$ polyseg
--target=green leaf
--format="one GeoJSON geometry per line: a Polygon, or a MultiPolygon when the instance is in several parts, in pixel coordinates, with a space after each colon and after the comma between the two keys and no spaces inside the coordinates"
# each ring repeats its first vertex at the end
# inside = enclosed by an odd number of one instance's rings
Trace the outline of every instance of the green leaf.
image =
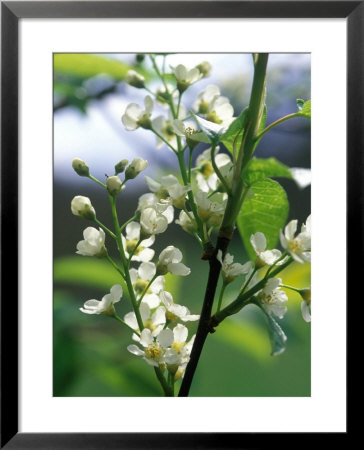
{"type": "Polygon", "coordinates": [[[74,53],[68,54],[56,53],[54,56],[54,71],[61,73],[78,77],[85,79],[93,77],[102,73],[110,76],[115,80],[120,81],[124,79],[128,71],[133,67],[121,61],[106,58],[98,55],[81,53],[81,54],[74,53]]]}
{"type": "Polygon", "coordinates": [[[241,134],[237,140],[237,148],[239,148],[241,144],[243,133],[244,128],[248,110],[246,107],[242,112],[230,125],[226,132],[221,136],[221,141],[230,152],[233,153],[234,141],[237,135],[241,132],[241,134]]]}
{"type": "Polygon", "coordinates": [[[280,177],[292,179],[292,174],[290,168],[272,157],[267,159],[257,158],[252,158],[244,170],[242,174],[242,178],[248,186],[252,185],[253,183],[262,179],[276,177],[280,177]]]}
{"type": "Polygon", "coordinates": [[[309,100],[305,102],[301,99],[298,99],[297,101],[297,105],[298,111],[300,115],[309,118],[311,118],[311,100],[309,100]]]}
{"type": "Polygon", "coordinates": [[[289,207],[287,196],[282,186],[276,181],[267,178],[254,182],[250,189],[253,191],[254,195],[246,199],[237,220],[238,228],[247,251],[251,259],[255,260],[255,252],[251,245],[250,240],[251,235],[257,232],[263,232],[267,240],[267,249],[273,249],[277,243],[280,231],[285,225],[287,219],[289,207]]]}
{"type": "Polygon", "coordinates": [[[273,317],[265,312],[268,324],[269,337],[271,342],[272,352],[271,351],[272,356],[277,356],[285,351],[287,338],[285,334],[280,326],[273,317]]]}
{"type": "Polygon", "coordinates": [[[208,121],[198,116],[193,113],[191,113],[195,120],[197,124],[205,134],[211,144],[211,145],[215,146],[219,143],[221,136],[225,133],[226,129],[226,128],[220,125],[213,122],[208,121]]]}
{"type": "Polygon", "coordinates": [[[268,331],[271,345],[271,355],[276,356],[284,352],[286,348],[286,344],[287,338],[284,332],[273,316],[273,315],[267,312],[259,300],[255,298],[254,302],[261,310],[264,314],[266,318],[268,327],[268,331]]]}

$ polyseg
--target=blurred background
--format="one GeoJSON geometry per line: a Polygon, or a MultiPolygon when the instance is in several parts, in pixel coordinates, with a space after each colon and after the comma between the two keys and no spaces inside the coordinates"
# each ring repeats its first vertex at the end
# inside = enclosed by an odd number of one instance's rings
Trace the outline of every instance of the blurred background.
{"type": "MultiPolygon", "coordinates": [[[[71,167],[72,159],[77,157],[87,162],[93,175],[104,182],[105,174],[113,174],[114,165],[122,159],[145,158],[150,163],[144,174],[154,177],[177,171],[176,156],[164,146],[156,150],[154,135],[146,130],[126,131],[120,120],[127,104],[134,102],[142,105],[146,91],[131,87],[123,81],[128,70],[133,67],[147,78],[149,87],[154,91],[161,85],[154,77],[148,59],[132,54],[54,54],[54,348],[53,396],[160,396],[161,391],[152,369],[141,359],[130,354],[126,348],[131,342],[130,331],[106,316],[87,316],[78,310],[90,298],[101,299],[119,279],[107,261],[75,255],[77,241],[82,240],[82,230],[92,224],[71,214],[70,203],[75,194],[90,197],[98,217],[106,226],[113,226],[106,192],[88,179],[78,176],[71,167]]],[[[288,291],[288,314],[279,322],[288,337],[286,352],[276,357],[270,356],[270,344],[263,314],[251,305],[220,325],[216,333],[208,337],[190,392],[190,396],[310,396],[310,326],[301,317],[299,295],[288,291]]],[[[192,86],[184,93],[183,102],[190,109],[199,92],[211,84],[216,84],[229,99],[237,116],[248,105],[253,71],[251,54],[179,54],[167,56],[167,67],[181,63],[192,67],[207,59],[212,65],[211,75],[192,86]]],[[[282,116],[296,111],[296,99],[310,100],[310,54],[273,54],[269,57],[267,81],[267,125],[282,116]]],[[[166,232],[155,240],[156,255],[169,244],[182,249],[185,264],[191,268],[191,273],[187,278],[167,276],[167,290],[173,293],[175,301],[189,307],[192,313],[200,313],[208,270],[207,263],[200,260],[200,248],[195,240],[172,223],[166,232]]],[[[256,151],[256,157],[273,157],[292,167],[310,167],[310,121],[301,117],[283,123],[264,136],[256,151]]],[[[292,180],[279,179],[287,192],[290,203],[289,219],[305,220],[310,212],[310,187],[300,190],[292,180]]],[[[122,224],[134,214],[139,195],[149,191],[141,174],[132,182],[118,199],[119,219],[122,224]]],[[[310,266],[296,264],[281,273],[285,284],[306,288],[310,282],[310,266]]],[[[237,231],[229,250],[241,264],[248,259],[237,231]]],[[[116,308],[120,317],[132,309],[125,295],[116,308]]],[[[239,287],[237,280],[225,291],[232,300],[239,287]]],[[[194,150],[194,160],[207,146],[201,144],[194,150]]],[[[156,106],[153,118],[166,111],[161,107],[156,106]]],[[[190,335],[195,332],[196,324],[190,323],[190,335]]]]}

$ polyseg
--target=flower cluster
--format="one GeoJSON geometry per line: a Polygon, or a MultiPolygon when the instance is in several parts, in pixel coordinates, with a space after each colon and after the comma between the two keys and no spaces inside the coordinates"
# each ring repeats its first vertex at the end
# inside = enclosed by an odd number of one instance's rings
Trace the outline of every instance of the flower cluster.
{"type": "MultiPolygon", "coordinates": [[[[296,261],[302,263],[310,260],[311,220],[310,215],[302,226],[301,231],[295,238],[294,236],[297,226],[296,220],[290,222],[285,229],[285,234],[281,233],[281,239],[284,238],[282,245],[287,252],[282,254],[280,250],[276,249],[266,249],[267,245],[267,241],[265,236],[261,231],[251,235],[250,241],[254,250],[256,257],[254,262],[249,261],[243,265],[239,263],[234,263],[234,257],[227,253],[223,259],[221,250],[218,251],[217,258],[221,265],[221,275],[225,286],[229,284],[237,278],[243,275],[245,276],[241,291],[243,293],[248,291],[256,286],[262,280],[258,275],[259,269],[264,268],[268,269],[267,273],[269,274],[269,269],[282,265],[287,262],[290,256],[296,261]]],[[[281,319],[287,311],[285,304],[288,300],[286,292],[282,290],[283,286],[298,292],[302,298],[301,306],[302,316],[306,322],[310,322],[311,318],[311,288],[297,289],[282,285],[282,278],[267,278],[263,288],[258,290],[255,295],[265,311],[281,319]]]]}
{"type": "MultiPolygon", "coordinates": [[[[140,195],[134,216],[120,226],[116,209],[117,196],[126,188],[126,184],[147,168],[147,161],[136,157],[130,164],[125,158],[115,165],[114,175],[106,177],[105,183],[95,179],[86,163],[78,158],[73,160],[72,167],[79,176],[90,178],[106,190],[110,201],[114,226],[112,231],[100,222],[89,197],[75,196],[71,203],[72,214],[96,223],[97,228],[87,227],[83,233],[84,239],[77,243],[77,255],[105,258],[120,275],[124,283],[114,285],[100,301],[93,299],[86,301],[80,311],[89,315],[106,315],[116,319],[130,330],[133,342],[126,348],[131,354],[142,357],[173,390],[173,383],[183,376],[190,358],[195,336],[189,336],[188,323],[199,320],[200,316],[192,313],[186,306],[174,302],[173,294],[166,289],[167,274],[186,277],[192,271],[185,265],[182,251],[171,244],[158,253],[152,248],[158,238],[174,222],[197,239],[204,251],[202,259],[216,258],[221,265],[222,287],[217,309],[218,313],[222,304],[224,290],[237,279],[243,279],[238,296],[245,296],[248,302],[257,304],[268,315],[282,319],[287,311],[287,288],[299,292],[302,298],[301,308],[303,319],[308,323],[311,319],[311,288],[298,289],[285,286],[277,274],[293,261],[302,264],[311,260],[311,220],[310,215],[297,234],[297,220],[291,220],[280,234],[280,242],[283,250],[269,248],[269,237],[259,230],[250,236],[252,259],[244,264],[234,261],[234,256],[213,248],[211,236],[226,221],[226,209],[234,195],[238,177],[241,183],[241,171],[237,169],[237,158],[219,150],[218,139],[210,138],[213,134],[221,136],[234,120],[234,110],[227,97],[221,95],[220,87],[209,85],[195,97],[192,113],[181,104],[182,95],[192,85],[210,74],[211,66],[205,61],[190,69],[181,64],[160,73],[154,55],[149,56],[162,85],[154,91],[147,85],[143,75],[131,69],[126,76],[125,82],[136,89],[146,89],[149,93],[143,98],[144,106],[134,103],[128,104],[121,118],[126,130],[133,131],[141,128],[155,135],[157,149],[165,146],[177,155],[180,173],[164,175],[157,179],[145,175],[145,182],[150,192],[140,195]],[[123,289],[127,291],[132,307],[122,318],[118,316],[115,306],[123,297],[123,289]],[[110,256],[106,247],[106,238],[113,239],[121,260],[117,264],[110,256]],[[195,147],[200,143],[212,145],[196,155],[195,147]],[[162,108],[168,106],[168,112],[155,116],[154,112],[162,108]],[[175,220],[175,209],[180,211],[175,220]],[[119,176],[124,173],[124,180],[119,176]]],[[[245,198],[245,191],[240,191],[236,205],[240,207],[245,198]]],[[[250,188],[247,195],[254,195],[250,188]]],[[[308,181],[302,180],[302,186],[308,181]]]]}

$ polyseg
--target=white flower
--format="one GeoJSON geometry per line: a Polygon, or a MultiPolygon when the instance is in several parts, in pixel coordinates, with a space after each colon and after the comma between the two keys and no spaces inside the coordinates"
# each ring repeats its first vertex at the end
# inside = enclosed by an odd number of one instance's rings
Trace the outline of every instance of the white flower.
{"type": "Polygon", "coordinates": [[[220,194],[215,194],[213,197],[215,201],[210,200],[207,193],[197,189],[195,196],[195,200],[197,207],[197,213],[201,220],[205,222],[209,221],[210,226],[219,226],[223,217],[226,205],[227,198],[220,194]]]}
{"type": "MultiPolygon", "coordinates": [[[[152,314],[151,309],[148,304],[143,301],[142,302],[139,309],[144,328],[150,330],[152,336],[157,336],[165,325],[166,321],[165,308],[162,306],[158,307],[152,314]]],[[[138,323],[135,312],[128,312],[124,317],[124,322],[131,328],[138,332],[140,331],[138,323]]],[[[137,334],[133,334],[133,339],[137,341],[140,339],[137,334]]]]}
{"type": "Polygon", "coordinates": [[[211,122],[221,125],[225,127],[228,127],[234,119],[233,114],[234,114],[234,110],[232,106],[229,102],[228,98],[221,96],[212,100],[209,106],[208,111],[206,115],[206,119],[211,122]]]}
{"type": "Polygon", "coordinates": [[[180,92],[184,92],[190,85],[196,82],[201,79],[203,75],[198,68],[187,69],[184,65],[180,64],[175,67],[171,67],[173,73],[177,81],[177,87],[180,92]]]}
{"type": "Polygon", "coordinates": [[[222,252],[220,249],[217,254],[217,259],[222,265],[221,270],[223,279],[226,284],[230,283],[235,280],[238,276],[248,273],[252,263],[248,262],[243,265],[239,263],[233,263],[234,257],[228,253],[225,256],[223,261],[222,258],[222,252]]]}
{"type": "Polygon", "coordinates": [[[172,222],[174,217],[174,209],[169,200],[162,199],[159,201],[158,197],[153,193],[146,193],[139,197],[138,206],[138,211],[142,211],[147,208],[153,208],[167,219],[168,224],[172,222]]]}
{"type": "Polygon", "coordinates": [[[127,168],[126,167],[125,174],[125,179],[132,179],[134,178],[142,171],[147,167],[148,163],[147,161],[142,159],[143,158],[135,158],[127,168]]]}
{"type": "MultiPolygon", "coordinates": [[[[171,110],[168,110],[168,119],[166,120],[164,116],[159,116],[152,120],[153,129],[157,131],[159,135],[160,135],[177,151],[178,146],[177,141],[176,133],[173,127],[173,122],[174,118],[172,114],[171,110]]],[[[178,117],[178,119],[183,119],[186,115],[186,111],[184,107],[180,106],[178,117]]],[[[156,147],[161,148],[165,143],[159,136],[156,136],[156,147]]]]}
{"type": "Polygon", "coordinates": [[[178,180],[175,176],[170,174],[161,178],[161,183],[157,182],[151,178],[146,176],[145,179],[147,183],[150,190],[156,194],[159,199],[165,199],[170,197],[173,203],[176,208],[182,208],[185,203],[186,194],[191,188],[189,185],[185,186],[181,185],[178,180]]]}
{"type": "Polygon", "coordinates": [[[184,122],[178,119],[175,119],[172,124],[173,128],[175,132],[178,136],[186,138],[186,139],[190,146],[194,143],[195,146],[198,142],[211,143],[206,135],[206,134],[201,131],[197,130],[196,124],[190,121],[184,122]]]}
{"type": "Polygon", "coordinates": [[[285,292],[280,289],[281,282],[282,280],[278,278],[270,278],[265,286],[259,294],[259,298],[263,301],[263,306],[267,313],[276,315],[280,320],[284,316],[288,308],[282,305],[287,302],[288,298],[285,292]]]}
{"type": "Polygon", "coordinates": [[[184,370],[189,360],[195,337],[194,335],[187,343],[188,330],[183,324],[179,324],[174,327],[173,332],[173,341],[170,345],[170,348],[167,348],[164,356],[164,360],[170,373],[175,374],[180,369],[183,373],[179,374],[177,379],[184,375],[184,370]]]}
{"type": "Polygon", "coordinates": [[[150,330],[146,328],[141,333],[140,340],[140,344],[145,348],[142,350],[136,345],[130,345],[127,347],[128,351],[137,356],[142,356],[145,361],[149,364],[157,367],[164,362],[165,349],[172,345],[174,336],[172,330],[168,329],[162,330],[155,339],[152,334],[150,330]]]}
{"type": "Polygon", "coordinates": [[[110,293],[104,296],[101,301],[95,300],[94,299],[86,301],[83,308],[80,308],[80,311],[86,314],[100,314],[113,315],[115,310],[114,309],[114,303],[119,302],[123,294],[122,286],[116,284],[110,289],[110,293]]]}
{"type": "Polygon", "coordinates": [[[290,168],[291,173],[294,180],[298,186],[299,188],[303,189],[311,184],[311,169],[303,168],[290,168]]]}
{"type": "Polygon", "coordinates": [[[128,105],[123,116],[122,117],[122,121],[127,130],[131,131],[136,129],[140,126],[144,128],[150,128],[151,123],[150,118],[153,108],[153,101],[151,97],[147,95],[144,100],[145,109],[143,110],[138,104],[132,103],[128,105]]]}
{"type": "Polygon", "coordinates": [[[179,319],[184,322],[191,321],[196,321],[201,317],[198,315],[192,315],[187,307],[174,303],[173,299],[172,294],[166,291],[160,291],[159,296],[161,301],[165,307],[166,311],[166,318],[169,322],[173,322],[179,319]]]}
{"type": "Polygon", "coordinates": [[[226,126],[230,125],[233,119],[234,110],[227,97],[220,96],[220,91],[218,87],[213,85],[209,85],[203,92],[199,94],[198,99],[194,105],[196,111],[201,114],[205,114],[206,120],[218,124],[226,126]]]}
{"type": "MultiPolygon", "coordinates": [[[[129,254],[133,252],[140,238],[140,233],[141,227],[139,223],[135,222],[130,222],[126,227],[126,237],[122,236],[123,244],[125,250],[125,254],[127,258],[129,258],[129,254]]],[[[150,238],[142,240],[133,255],[131,259],[133,261],[148,262],[154,257],[155,251],[149,248],[153,244],[155,240],[155,236],[153,234],[150,238]]]]}
{"type": "MultiPolygon", "coordinates": [[[[261,267],[267,265],[272,265],[282,256],[280,251],[276,249],[270,250],[266,250],[267,242],[265,236],[262,232],[258,232],[250,236],[250,241],[253,248],[257,256],[256,266],[261,267]]],[[[279,262],[276,265],[280,265],[286,261],[283,260],[279,262]]]]}
{"type": "Polygon", "coordinates": [[[284,233],[280,232],[280,238],[282,247],[287,250],[294,260],[300,263],[309,262],[311,261],[311,216],[309,216],[306,221],[306,224],[302,224],[301,231],[295,238],[295,234],[297,229],[297,220],[293,220],[289,222],[285,228],[284,233]]]}
{"type": "MultiPolygon", "coordinates": [[[[219,180],[213,168],[211,160],[211,148],[209,148],[196,158],[196,168],[198,171],[197,177],[196,177],[199,188],[204,192],[210,193],[208,192],[214,191],[218,188],[219,180]]],[[[232,170],[233,166],[230,157],[226,154],[218,154],[219,148],[220,147],[216,147],[215,154],[215,162],[221,173],[224,177],[229,185],[231,184],[232,170]]]]}
{"type": "Polygon", "coordinates": [[[220,90],[218,86],[213,85],[209,85],[206,89],[199,94],[197,99],[193,106],[194,110],[198,113],[202,114],[206,114],[208,112],[210,103],[216,98],[220,96],[220,90]]]}
{"type": "Polygon", "coordinates": [[[190,269],[180,262],[183,256],[180,250],[173,246],[168,246],[160,253],[157,265],[157,272],[164,275],[169,272],[176,275],[180,275],[185,276],[190,274],[190,269]]]}
{"type": "Polygon", "coordinates": [[[166,217],[156,209],[151,207],[143,209],[141,213],[140,222],[143,233],[147,236],[158,234],[165,232],[168,226],[168,221],[166,217]]]}
{"type": "Polygon", "coordinates": [[[125,78],[125,82],[134,87],[138,88],[142,88],[144,87],[145,79],[142,75],[133,70],[129,70],[126,75],[125,78]]]}
{"type": "Polygon", "coordinates": [[[100,228],[98,230],[92,227],[89,227],[84,230],[83,235],[85,240],[78,242],[77,247],[77,252],[75,253],[85,256],[94,256],[101,257],[105,256],[106,252],[105,245],[104,246],[105,240],[105,235],[104,231],[100,228]]]}
{"type": "Polygon", "coordinates": [[[96,214],[95,215],[95,210],[92,205],[90,200],[88,197],[80,196],[75,196],[72,201],[71,204],[71,210],[74,215],[82,217],[86,219],[92,220],[95,218],[96,214]]]}
{"type": "MultiPolygon", "coordinates": [[[[154,263],[150,262],[144,262],[140,264],[138,269],[133,268],[129,271],[132,284],[135,292],[138,297],[143,294],[149,283],[153,278],[156,274],[156,267],[154,263]]],[[[165,281],[163,276],[158,276],[149,287],[148,290],[143,299],[143,301],[148,303],[148,304],[152,309],[158,306],[160,302],[160,298],[156,295],[164,288],[165,281]]]]}
{"type": "Polygon", "coordinates": [[[179,215],[179,219],[176,220],[175,223],[181,226],[183,230],[189,233],[193,233],[197,231],[197,225],[196,221],[192,216],[192,212],[188,215],[184,210],[181,210],[179,215]],[[191,216],[192,217],[192,221],[191,218],[191,216]]]}

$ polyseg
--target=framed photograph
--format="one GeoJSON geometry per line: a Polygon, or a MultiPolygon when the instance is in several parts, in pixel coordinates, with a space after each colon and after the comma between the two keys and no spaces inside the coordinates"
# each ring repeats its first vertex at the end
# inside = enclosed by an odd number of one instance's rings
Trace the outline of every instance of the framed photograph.
{"type": "Polygon", "coordinates": [[[362,232],[363,58],[363,2],[246,2],[242,1],[26,2],[1,2],[2,64],[1,189],[2,193],[1,400],[1,448],[190,448],[245,448],[278,439],[309,439],[311,433],[335,433],[347,438],[347,302],[360,268],[350,258],[352,243],[362,232]]]}

